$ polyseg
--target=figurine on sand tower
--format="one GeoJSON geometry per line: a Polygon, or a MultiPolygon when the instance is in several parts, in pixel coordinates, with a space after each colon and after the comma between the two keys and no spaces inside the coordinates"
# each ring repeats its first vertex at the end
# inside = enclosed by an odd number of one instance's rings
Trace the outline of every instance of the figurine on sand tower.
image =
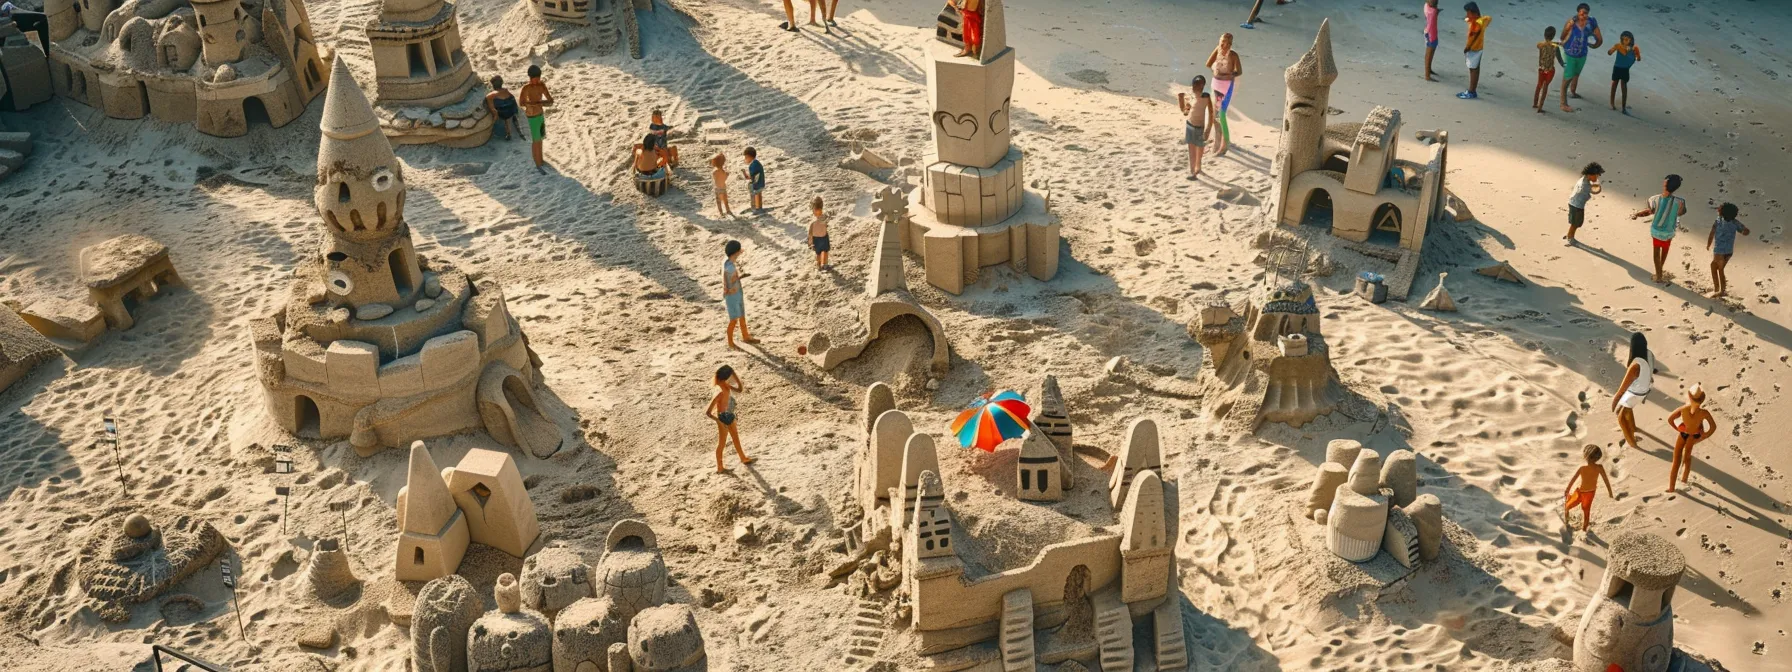
{"type": "Polygon", "coordinates": [[[950,4],[957,8],[962,20],[963,48],[954,56],[981,59],[983,19],[983,0],[952,0],[950,4]]]}

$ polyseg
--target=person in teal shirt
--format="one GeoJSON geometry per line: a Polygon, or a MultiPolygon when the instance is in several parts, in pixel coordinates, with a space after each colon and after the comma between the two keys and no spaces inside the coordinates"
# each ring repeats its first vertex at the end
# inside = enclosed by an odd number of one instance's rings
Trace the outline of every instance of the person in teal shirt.
{"type": "Polygon", "coordinates": [[[1652,215],[1650,230],[1654,270],[1653,281],[1659,284],[1665,282],[1664,266],[1672,240],[1677,231],[1677,218],[1687,212],[1685,200],[1674,194],[1682,184],[1682,176],[1671,174],[1664,178],[1662,193],[1650,197],[1647,208],[1634,214],[1633,220],[1652,215]]]}

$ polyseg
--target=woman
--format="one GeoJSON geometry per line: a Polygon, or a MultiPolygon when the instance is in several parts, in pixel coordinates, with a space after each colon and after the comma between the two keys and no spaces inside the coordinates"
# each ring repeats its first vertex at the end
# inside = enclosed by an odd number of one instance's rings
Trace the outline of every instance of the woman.
{"type": "Polygon", "coordinates": [[[1642,405],[1651,391],[1654,368],[1644,335],[1639,332],[1631,335],[1626,375],[1619,387],[1621,391],[1613,397],[1612,408],[1617,414],[1618,422],[1626,443],[1633,448],[1640,448],[1635,436],[1636,426],[1633,410],[1642,405]]]}
{"type": "Polygon", "coordinates": [[[731,437],[741,464],[745,465],[754,462],[744,452],[738,434],[734,393],[744,393],[744,383],[735,373],[731,366],[724,365],[718,369],[715,375],[714,384],[719,388],[706,410],[705,415],[717,423],[718,441],[715,454],[717,473],[726,473],[723,464],[724,450],[731,437]]]}
{"type": "Polygon", "coordinates": [[[1213,92],[1219,99],[1217,113],[1219,146],[1213,155],[1222,157],[1229,149],[1229,130],[1227,118],[1230,103],[1234,96],[1236,78],[1242,75],[1242,64],[1239,55],[1232,50],[1233,36],[1230,32],[1221,36],[1218,45],[1206,60],[1206,64],[1213,72],[1213,92]]]}

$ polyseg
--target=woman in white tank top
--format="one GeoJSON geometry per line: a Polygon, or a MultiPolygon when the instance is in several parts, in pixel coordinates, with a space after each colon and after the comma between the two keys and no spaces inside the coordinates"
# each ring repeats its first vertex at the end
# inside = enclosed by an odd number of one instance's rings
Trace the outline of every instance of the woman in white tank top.
{"type": "Polygon", "coordinates": [[[1624,379],[1619,388],[1620,392],[1613,398],[1612,409],[1616,412],[1619,426],[1627,444],[1634,448],[1640,447],[1635,438],[1636,426],[1633,410],[1643,404],[1652,389],[1653,373],[1653,363],[1647,347],[1646,337],[1641,332],[1632,334],[1624,379]]]}

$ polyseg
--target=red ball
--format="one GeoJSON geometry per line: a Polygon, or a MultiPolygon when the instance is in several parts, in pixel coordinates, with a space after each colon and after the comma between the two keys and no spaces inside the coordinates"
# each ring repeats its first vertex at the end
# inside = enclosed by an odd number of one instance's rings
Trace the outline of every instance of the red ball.
{"type": "Polygon", "coordinates": [[[799,355],[807,355],[808,351],[807,347],[802,345],[798,345],[797,351],[799,355]]]}

